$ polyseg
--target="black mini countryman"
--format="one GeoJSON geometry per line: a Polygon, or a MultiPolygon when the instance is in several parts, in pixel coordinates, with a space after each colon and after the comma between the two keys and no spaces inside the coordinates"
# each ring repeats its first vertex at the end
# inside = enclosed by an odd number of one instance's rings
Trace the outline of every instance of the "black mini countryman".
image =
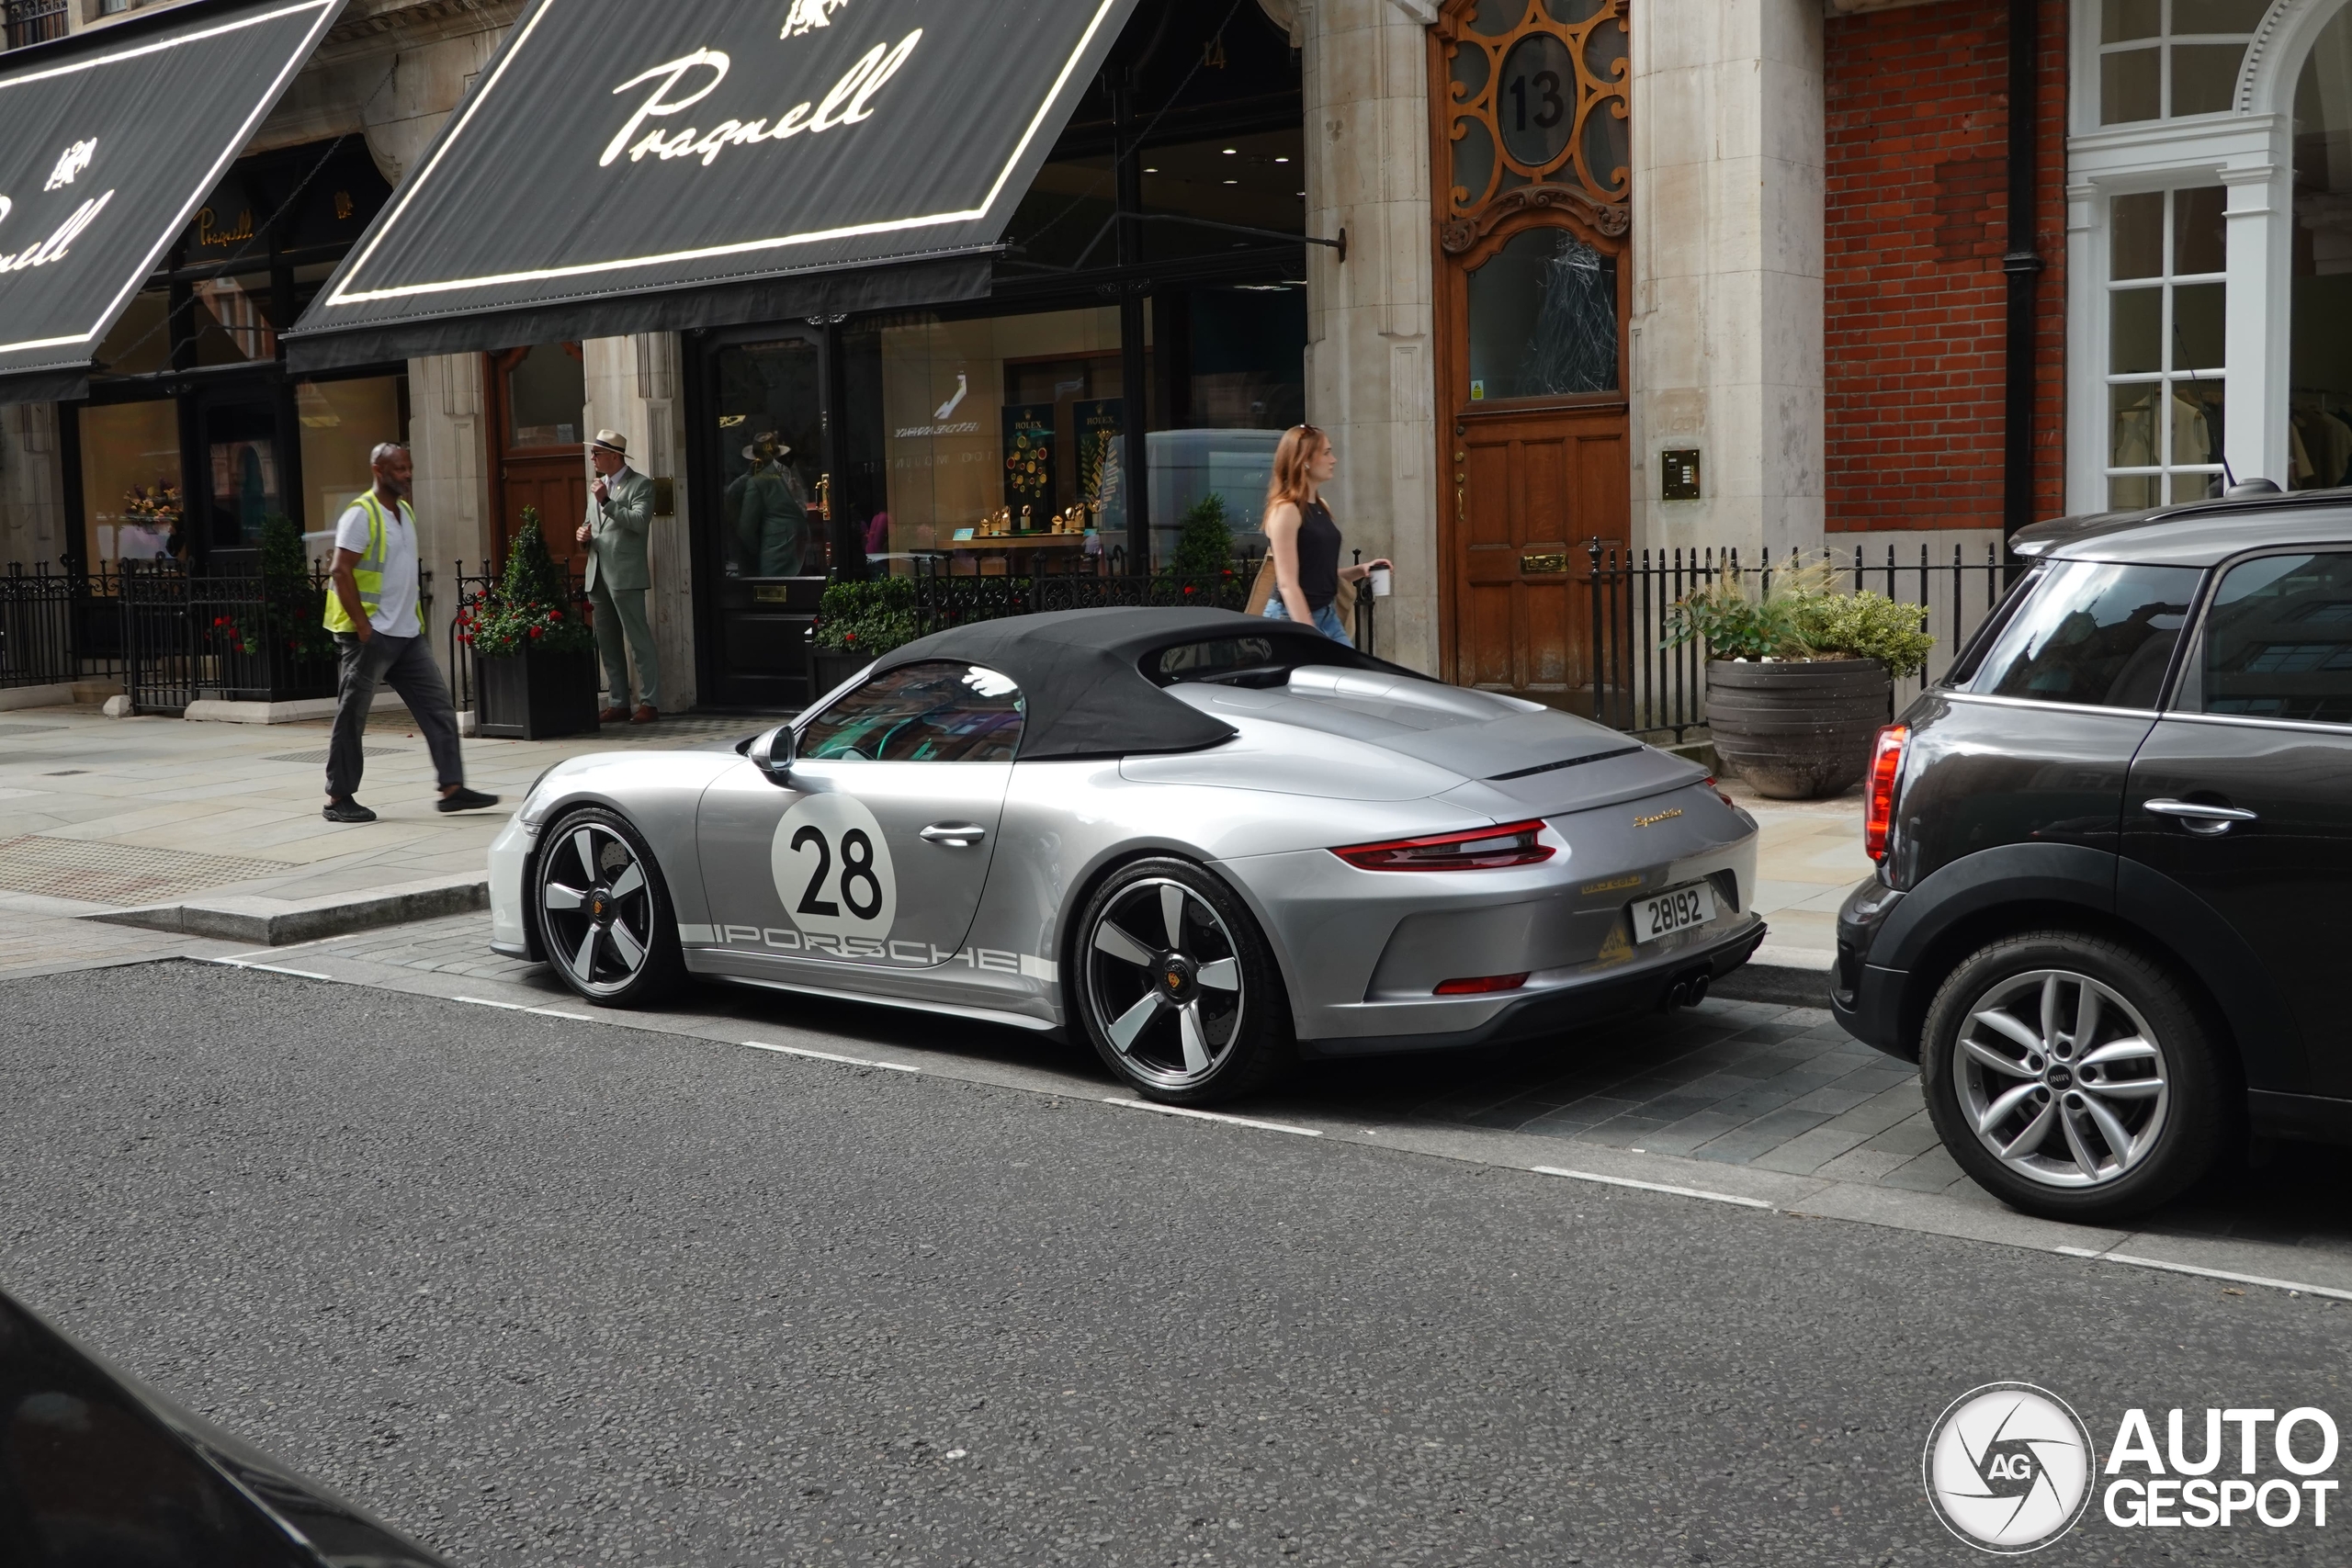
{"type": "Polygon", "coordinates": [[[2030,567],[1939,685],[1880,735],[1869,783],[1868,846],[1879,870],[1842,907],[1832,1000],[1839,1021],[1860,1039],[1920,1065],[1927,1103],[1948,1149],[1974,1180],[2014,1207],[2053,1218],[2103,1222],[2177,1194],[2245,1134],[2352,1143],[2352,491],[2215,502],[2154,513],[2063,520],[2021,531],[2012,547],[2030,567]]]}

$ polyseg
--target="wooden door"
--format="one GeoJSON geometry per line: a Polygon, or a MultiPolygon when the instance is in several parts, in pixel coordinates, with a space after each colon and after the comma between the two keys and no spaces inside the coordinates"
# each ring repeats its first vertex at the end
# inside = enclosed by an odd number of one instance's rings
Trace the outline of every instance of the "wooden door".
{"type": "Polygon", "coordinates": [[[1437,344],[1434,362],[1439,424],[1442,668],[1446,679],[1589,712],[1592,697],[1589,544],[1623,545],[1629,536],[1631,472],[1625,364],[1629,211],[1625,0],[1555,0],[1514,7],[1447,0],[1430,37],[1437,344]]]}
{"type": "Polygon", "coordinates": [[[1453,594],[1451,679],[1458,683],[1512,692],[1555,705],[1590,708],[1589,541],[1623,542],[1628,507],[1625,416],[1619,407],[1466,414],[1457,422],[1453,558],[1448,562],[1453,594]]]}
{"type": "Polygon", "coordinates": [[[574,536],[585,515],[589,483],[584,445],[590,434],[584,428],[584,362],[578,344],[552,344],[509,350],[490,356],[499,533],[497,549],[502,563],[508,542],[524,525],[525,508],[536,508],[549,552],[559,561],[568,561],[574,578],[585,575],[585,552],[574,536]]]}

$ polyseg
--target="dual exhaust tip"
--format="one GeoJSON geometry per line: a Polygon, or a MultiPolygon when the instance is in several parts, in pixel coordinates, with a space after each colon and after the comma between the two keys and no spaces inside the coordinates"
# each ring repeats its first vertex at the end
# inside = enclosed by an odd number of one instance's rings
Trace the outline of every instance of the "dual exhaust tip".
{"type": "Polygon", "coordinates": [[[1670,1011],[1697,1005],[1706,998],[1712,979],[1712,967],[1702,966],[1675,976],[1665,991],[1660,1003],[1660,1010],[1670,1011]]]}

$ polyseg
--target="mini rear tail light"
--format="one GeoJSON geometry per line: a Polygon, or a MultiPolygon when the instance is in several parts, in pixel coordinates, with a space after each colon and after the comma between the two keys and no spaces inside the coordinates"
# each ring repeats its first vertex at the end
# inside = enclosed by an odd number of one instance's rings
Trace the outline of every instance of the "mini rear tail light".
{"type": "Polygon", "coordinates": [[[1480,994],[1513,990],[1521,987],[1528,977],[1528,971],[1514,974],[1449,979],[1439,984],[1434,989],[1435,996],[1453,996],[1480,994]]]}
{"type": "Polygon", "coordinates": [[[1540,863],[1554,856],[1555,848],[1538,841],[1545,823],[1538,819],[1452,834],[1336,848],[1331,852],[1357,868],[1374,871],[1450,871],[1507,867],[1540,863]]]}
{"type": "Polygon", "coordinates": [[[1882,728],[1876,734],[1870,770],[1865,826],[1865,851],[1873,861],[1883,861],[1887,853],[1895,792],[1909,736],[1907,726],[1894,725],[1882,728]]]}

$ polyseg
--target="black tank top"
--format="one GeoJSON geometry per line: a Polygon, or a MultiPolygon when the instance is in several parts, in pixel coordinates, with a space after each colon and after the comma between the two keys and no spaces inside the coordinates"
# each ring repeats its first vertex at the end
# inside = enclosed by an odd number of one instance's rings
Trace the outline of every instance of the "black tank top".
{"type": "Polygon", "coordinates": [[[1296,542],[1299,584],[1311,610],[1319,610],[1334,603],[1339,595],[1339,563],[1341,537],[1328,508],[1319,499],[1301,506],[1301,523],[1296,542]]]}

